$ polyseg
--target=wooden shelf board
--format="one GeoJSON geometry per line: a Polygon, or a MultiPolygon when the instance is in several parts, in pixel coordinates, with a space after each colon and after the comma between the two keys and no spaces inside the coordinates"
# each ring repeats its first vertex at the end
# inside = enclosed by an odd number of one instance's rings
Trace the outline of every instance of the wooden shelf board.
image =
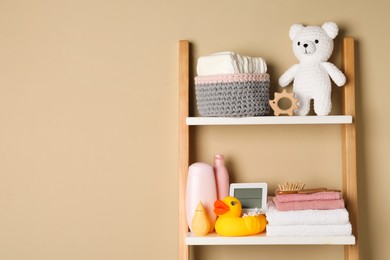
{"type": "Polygon", "coordinates": [[[186,117],[186,125],[273,125],[310,124],[351,124],[353,120],[352,115],[333,115],[331,116],[270,116],[248,117],[186,117]]]}
{"type": "Polygon", "coordinates": [[[353,235],[345,236],[291,236],[287,237],[272,236],[268,236],[264,233],[258,235],[241,237],[224,237],[220,236],[215,233],[208,234],[207,236],[199,237],[188,231],[186,238],[186,244],[189,245],[355,245],[355,238],[353,235]]]}

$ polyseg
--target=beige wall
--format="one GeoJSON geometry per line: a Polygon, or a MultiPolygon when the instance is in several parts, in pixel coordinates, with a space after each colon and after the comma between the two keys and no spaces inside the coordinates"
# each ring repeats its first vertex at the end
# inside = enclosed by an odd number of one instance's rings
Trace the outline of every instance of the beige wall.
{"type": "MultiPolygon", "coordinates": [[[[159,259],[168,260],[177,259],[178,188],[177,143],[178,87],[177,43],[180,38],[192,40],[194,55],[205,55],[215,51],[230,50],[243,54],[263,56],[267,60],[274,89],[281,73],[296,61],[290,48],[288,29],[292,23],[321,24],[326,21],[336,21],[341,29],[340,36],[351,35],[357,38],[357,55],[358,153],[361,260],[389,259],[388,236],[390,232],[388,198],[390,162],[388,158],[390,122],[386,106],[390,93],[388,71],[389,52],[388,47],[389,2],[385,0],[366,1],[346,0],[311,1],[303,0],[241,0],[192,1],[184,0],[154,1],[119,0],[103,1],[82,0],[76,1],[40,1],[2,0],[0,7],[0,260],[11,260],[159,259]]],[[[192,159],[210,162],[213,153],[220,152],[227,156],[232,178],[238,181],[268,181],[271,187],[282,181],[300,178],[310,185],[340,186],[338,176],[340,168],[338,127],[296,126],[290,128],[266,127],[223,128],[201,128],[193,134],[198,139],[192,159]],[[292,141],[296,150],[288,150],[276,140],[292,141]],[[217,143],[227,139],[234,139],[231,145],[217,143]],[[304,141],[319,140],[303,147],[304,141]],[[301,156],[290,158],[290,151],[301,156]],[[238,132],[242,139],[230,137],[238,132]],[[246,151],[238,154],[237,147],[246,151]],[[262,142],[273,146],[267,149],[262,142]]],[[[244,247],[204,247],[193,250],[195,259],[323,259],[342,259],[342,246],[284,246],[244,247]]],[[[338,36],[335,52],[340,52],[338,36]]]]}

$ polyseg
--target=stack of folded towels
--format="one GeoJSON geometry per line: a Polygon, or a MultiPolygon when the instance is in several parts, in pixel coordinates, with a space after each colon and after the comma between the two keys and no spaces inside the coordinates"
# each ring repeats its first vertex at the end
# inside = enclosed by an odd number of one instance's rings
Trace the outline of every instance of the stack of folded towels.
{"type": "Polygon", "coordinates": [[[266,230],[267,236],[342,236],[351,235],[352,229],[349,219],[349,214],[345,207],[344,201],[341,196],[340,192],[334,191],[324,191],[305,194],[307,193],[279,194],[269,200],[266,216],[268,223],[266,230]]]}

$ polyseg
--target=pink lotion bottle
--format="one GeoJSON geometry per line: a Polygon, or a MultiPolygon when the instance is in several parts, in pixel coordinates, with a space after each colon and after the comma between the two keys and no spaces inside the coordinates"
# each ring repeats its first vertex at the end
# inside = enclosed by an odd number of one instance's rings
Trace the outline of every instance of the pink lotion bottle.
{"type": "Polygon", "coordinates": [[[186,213],[187,223],[191,231],[193,232],[191,225],[197,207],[200,201],[203,205],[210,222],[210,232],[214,231],[214,227],[217,216],[214,212],[214,203],[217,199],[217,192],[216,185],[213,168],[212,166],[206,163],[201,162],[197,162],[190,165],[188,174],[186,192],[186,213]]]}
{"type": "Polygon", "coordinates": [[[227,170],[225,166],[224,157],[223,155],[218,154],[214,156],[214,172],[216,181],[217,191],[217,195],[218,199],[222,200],[226,197],[229,196],[229,175],[227,170]]]}

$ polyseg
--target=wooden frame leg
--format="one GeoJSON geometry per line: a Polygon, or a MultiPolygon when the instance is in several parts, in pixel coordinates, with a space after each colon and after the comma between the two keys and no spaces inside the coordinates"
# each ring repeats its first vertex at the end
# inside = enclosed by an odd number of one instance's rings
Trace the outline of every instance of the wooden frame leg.
{"type": "Polygon", "coordinates": [[[352,115],[354,121],[350,124],[342,125],[342,151],[343,159],[342,157],[343,171],[343,195],[346,200],[346,205],[349,212],[353,233],[356,239],[356,245],[345,246],[344,255],[345,260],[359,260],[358,242],[357,203],[357,178],[356,155],[356,124],[355,101],[355,79],[354,38],[344,38],[343,47],[343,62],[344,72],[347,78],[347,83],[344,87],[343,96],[343,113],[345,114],[352,115]]]}
{"type": "Polygon", "coordinates": [[[186,189],[187,175],[189,163],[189,128],[186,124],[186,119],[189,114],[188,101],[189,103],[189,42],[184,40],[179,42],[179,260],[189,260],[189,248],[185,243],[185,238],[188,228],[186,218],[186,189]]]}

